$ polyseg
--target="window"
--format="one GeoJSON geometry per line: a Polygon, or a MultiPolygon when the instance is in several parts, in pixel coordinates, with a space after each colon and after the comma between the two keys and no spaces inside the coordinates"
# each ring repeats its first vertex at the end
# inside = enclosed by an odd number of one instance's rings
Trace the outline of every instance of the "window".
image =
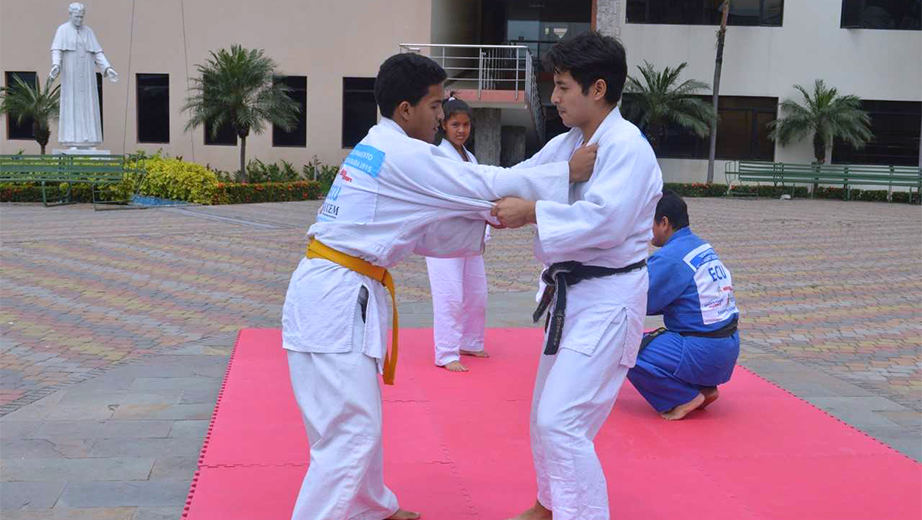
{"type": "Polygon", "coordinates": [[[374,78],[343,78],[343,110],[342,133],[342,148],[352,148],[364,138],[370,128],[377,123],[377,107],[374,96],[374,78]]]}
{"type": "Polygon", "coordinates": [[[536,2],[532,0],[510,0],[505,3],[506,13],[506,29],[505,40],[511,44],[528,46],[532,54],[538,61],[534,64],[540,68],[543,66],[541,61],[547,52],[559,41],[573,38],[590,30],[592,17],[592,2],[588,0],[579,0],[536,2]]]}
{"type": "Polygon", "coordinates": [[[233,128],[229,123],[221,126],[218,130],[217,138],[212,138],[212,123],[207,121],[204,127],[204,131],[205,137],[204,141],[206,145],[220,145],[237,146],[237,135],[233,128]]]}
{"type": "MultiPolygon", "coordinates": [[[[714,0],[627,0],[626,15],[628,23],[663,24],[696,25],[719,25],[721,21],[720,1],[714,0]]],[[[732,0],[727,25],[740,26],[781,26],[783,21],[783,0],[732,0]]]]}
{"type": "Polygon", "coordinates": [[[169,74],[146,74],[138,73],[137,78],[137,138],[139,143],[169,143],[170,139],[169,100],[169,74]]]}
{"type": "MultiPolygon", "coordinates": [[[[778,98],[721,96],[718,105],[720,120],[718,127],[716,149],[716,158],[723,160],[757,160],[774,161],[775,143],[770,140],[768,124],[776,119],[778,98]]],[[[666,134],[657,145],[656,157],[671,158],[707,159],[709,152],[709,137],[700,138],[685,129],[673,124],[666,127],[666,134]]],[[[630,103],[630,94],[625,94],[624,103],[630,103]]],[[[709,104],[712,97],[701,96],[709,104]]]]}
{"type": "Polygon", "coordinates": [[[841,28],[887,29],[894,30],[922,30],[922,1],[918,0],[842,0],[841,28]]]}
{"type": "Polygon", "coordinates": [[[879,165],[900,165],[915,166],[919,164],[920,130],[920,121],[922,121],[922,102],[882,101],[863,100],[862,108],[868,112],[871,118],[871,130],[874,135],[871,141],[861,150],[856,150],[848,143],[838,140],[833,143],[832,163],[845,163],[879,165]]]}
{"type": "Polygon", "coordinates": [[[300,109],[297,118],[297,122],[295,128],[290,132],[285,132],[283,129],[273,126],[272,142],[273,146],[286,147],[306,147],[306,114],[307,78],[304,76],[288,76],[278,78],[277,81],[285,84],[290,90],[288,93],[289,97],[298,104],[300,109]]]}
{"type": "MultiPolygon", "coordinates": [[[[33,118],[23,118],[22,122],[18,123],[16,118],[11,117],[7,114],[7,138],[10,140],[31,140],[35,138],[33,130],[33,118]]],[[[15,79],[17,77],[26,83],[32,85],[37,84],[37,74],[34,72],[5,72],[5,86],[9,88],[17,85],[15,79]]]]}

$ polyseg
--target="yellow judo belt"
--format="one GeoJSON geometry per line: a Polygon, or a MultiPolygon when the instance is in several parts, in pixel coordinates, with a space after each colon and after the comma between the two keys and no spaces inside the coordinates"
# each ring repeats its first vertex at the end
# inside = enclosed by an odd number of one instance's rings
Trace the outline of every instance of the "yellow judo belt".
{"type": "Polygon", "coordinates": [[[307,258],[322,258],[381,282],[388,290],[392,300],[392,344],[390,352],[385,352],[383,379],[385,384],[393,386],[398,355],[398,316],[393,278],[386,269],[372,264],[362,259],[342,253],[325,245],[316,239],[312,239],[308,245],[306,253],[307,258]]]}

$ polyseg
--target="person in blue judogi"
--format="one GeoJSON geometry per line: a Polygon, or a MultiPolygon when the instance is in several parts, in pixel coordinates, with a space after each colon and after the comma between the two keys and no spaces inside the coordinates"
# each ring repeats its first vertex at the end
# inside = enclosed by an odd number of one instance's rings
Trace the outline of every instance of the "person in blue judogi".
{"type": "Polygon", "coordinates": [[[644,398],[667,420],[680,420],[693,410],[703,409],[719,397],[717,386],[729,381],[739,354],[738,312],[730,273],[711,245],[694,234],[690,229],[686,202],[671,190],[665,190],[656,208],[652,244],[661,248],[648,259],[649,282],[647,315],[662,315],[665,327],[644,335],[636,365],[628,373],[627,377],[644,398]]]}

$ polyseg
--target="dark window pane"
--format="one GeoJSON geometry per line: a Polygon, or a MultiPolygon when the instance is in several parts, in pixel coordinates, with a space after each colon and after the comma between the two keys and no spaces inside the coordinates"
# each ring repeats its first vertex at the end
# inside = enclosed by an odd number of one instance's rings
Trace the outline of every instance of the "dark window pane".
{"type": "Polygon", "coordinates": [[[782,26],[783,22],[783,0],[763,0],[761,25],[766,26],[782,26]]]}
{"type": "Polygon", "coordinates": [[[628,23],[646,23],[647,19],[647,0],[628,0],[626,7],[626,19],[628,23]]]}
{"type": "Polygon", "coordinates": [[[137,134],[139,143],[169,143],[170,139],[169,100],[169,74],[146,74],[138,73],[137,78],[137,134]]]}
{"type": "MultiPolygon", "coordinates": [[[[719,25],[721,20],[720,2],[716,0],[629,0],[627,6],[627,23],[634,23],[692,25],[719,25]]],[[[728,19],[728,25],[739,26],[781,26],[783,18],[783,0],[733,0],[728,19]]]]}
{"type": "Polygon", "coordinates": [[[733,0],[730,5],[730,10],[728,24],[747,26],[756,26],[760,25],[761,13],[761,0],[733,0]]]}
{"type": "MultiPolygon", "coordinates": [[[[22,123],[17,123],[17,118],[7,116],[7,138],[10,140],[34,140],[33,124],[34,120],[29,117],[23,118],[22,123]]],[[[37,74],[34,72],[5,72],[5,86],[14,88],[17,84],[14,78],[18,78],[30,85],[37,85],[37,74]]]]}
{"type": "Polygon", "coordinates": [[[342,133],[342,148],[352,148],[364,138],[370,128],[377,124],[377,107],[374,96],[374,78],[343,78],[343,110],[342,133]]]}
{"type": "Polygon", "coordinates": [[[212,124],[208,122],[204,125],[205,143],[207,145],[224,145],[237,146],[237,135],[233,128],[230,124],[225,124],[220,127],[216,138],[212,138],[212,124]]]}
{"type": "Polygon", "coordinates": [[[753,111],[734,109],[723,109],[719,111],[721,119],[718,131],[717,156],[724,158],[742,158],[751,156],[751,145],[753,141],[753,121],[754,115],[753,111]]]}
{"type": "Polygon", "coordinates": [[[860,27],[860,18],[864,0],[843,0],[842,6],[841,23],[841,27],[846,28],[856,28],[860,27]]]}
{"type": "Polygon", "coordinates": [[[306,147],[306,112],[307,80],[306,76],[286,76],[277,79],[282,82],[291,90],[287,93],[291,99],[298,103],[300,109],[297,118],[296,126],[289,133],[273,125],[273,146],[288,147],[306,147]]]}
{"type": "Polygon", "coordinates": [[[846,142],[838,140],[833,143],[832,163],[844,163],[878,165],[901,165],[914,166],[919,164],[920,129],[922,122],[922,102],[880,101],[864,100],[861,107],[868,112],[871,118],[871,130],[874,135],[871,141],[861,150],[857,150],[846,142]]]}
{"type": "MultiPolygon", "coordinates": [[[[721,120],[717,130],[716,159],[725,160],[774,160],[774,143],[768,138],[769,130],[767,125],[776,118],[777,98],[721,96],[718,105],[721,120]]],[[[709,136],[700,138],[683,128],[671,123],[666,129],[666,133],[658,145],[656,151],[657,157],[670,158],[707,159],[709,150],[709,136]]],[[[700,96],[702,100],[710,103],[712,99],[708,96],[700,96]]],[[[629,104],[629,94],[624,101],[629,104]]]]}
{"type": "Polygon", "coordinates": [[[856,28],[902,30],[922,30],[922,0],[843,0],[841,26],[845,28],[856,28]]]}

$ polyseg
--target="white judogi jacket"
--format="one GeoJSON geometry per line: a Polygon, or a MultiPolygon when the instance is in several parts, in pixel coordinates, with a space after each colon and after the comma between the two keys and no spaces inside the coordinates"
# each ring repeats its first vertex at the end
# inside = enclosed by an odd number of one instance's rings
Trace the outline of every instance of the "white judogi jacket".
{"type": "MultiPolygon", "coordinates": [[[[483,251],[484,220],[492,206],[491,202],[505,196],[516,196],[532,200],[550,200],[566,205],[569,186],[568,158],[542,167],[507,169],[461,162],[448,158],[440,148],[409,137],[394,121],[385,118],[368,133],[347,158],[307,236],[349,255],[355,256],[389,269],[411,253],[437,257],[472,255],[483,251]]],[[[347,352],[351,350],[356,302],[361,286],[369,291],[363,353],[382,360],[386,346],[388,293],[381,283],[325,260],[303,258],[293,275],[283,310],[283,346],[288,350],[319,353],[347,352]]]]}
{"type": "MultiPolygon", "coordinates": [[[[460,155],[447,138],[443,138],[438,147],[445,152],[448,157],[458,161],[463,161],[460,155]]],[[[465,152],[467,155],[468,159],[471,164],[478,165],[479,163],[475,155],[470,152],[465,146],[464,148],[465,152]]],[[[486,243],[491,239],[491,233],[490,226],[486,226],[485,236],[484,237],[486,243]]],[[[494,224],[498,224],[498,220],[492,217],[486,219],[494,224]]]]}
{"type": "MultiPolygon", "coordinates": [[[[577,261],[587,265],[620,268],[647,258],[647,246],[651,239],[656,205],[662,193],[662,175],[652,149],[640,131],[614,108],[591,137],[589,143],[598,143],[599,147],[594,173],[588,182],[571,185],[567,202],[544,200],[536,204],[537,232],[534,242],[534,256],[546,266],[563,261],[577,261]]],[[[627,306],[636,307],[639,288],[626,284],[630,277],[615,275],[583,281],[569,288],[565,324],[560,347],[588,354],[594,351],[601,335],[619,311],[627,306]]],[[[568,160],[585,139],[580,129],[574,128],[567,133],[556,137],[534,156],[516,167],[530,168],[540,164],[568,160]]],[[[637,345],[625,345],[620,364],[634,366],[640,339],[637,345]]],[[[645,316],[646,283],[643,283],[643,302],[637,312],[645,316]]]]}
{"type": "MultiPolygon", "coordinates": [[[[450,142],[447,138],[443,138],[438,147],[445,152],[445,154],[451,158],[456,158],[456,160],[463,161],[458,152],[450,142]]],[[[474,155],[468,150],[464,146],[464,149],[470,163],[477,165],[479,163],[474,155]]]]}

